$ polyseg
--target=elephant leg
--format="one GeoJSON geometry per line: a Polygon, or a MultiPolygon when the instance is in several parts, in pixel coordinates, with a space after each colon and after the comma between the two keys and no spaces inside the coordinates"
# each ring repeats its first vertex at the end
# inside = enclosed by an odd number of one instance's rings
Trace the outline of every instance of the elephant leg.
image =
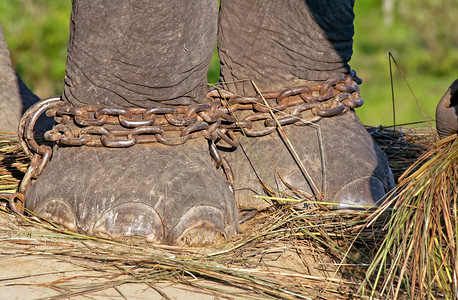
{"type": "Polygon", "coordinates": [[[453,134],[458,133],[458,79],[452,83],[443,96],[439,102],[436,108],[436,127],[439,137],[442,139],[453,134]]]}
{"type": "MultiPolygon", "coordinates": [[[[129,148],[77,147],[55,147],[53,157],[26,196],[26,206],[41,215],[64,225],[69,229],[91,235],[112,237],[118,239],[138,239],[158,243],[181,244],[205,244],[236,234],[239,229],[235,199],[223,175],[217,171],[209,154],[208,141],[201,137],[176,146],[168,146],[157,143],[149,144],[137,144],[129,148]]],[[[84,1],[74,0],[72,8],[69,45],[63,100],[76,107],[95,105],[111,108],[144,108],[182,106],[206,102],[206,74],[216,37],[217,17],[217,4],[212,0],[194,1],[144,1],[104,0],[84,1]]]]}
{"type": "MultiPolygon", "coordinates": [[[[222,0],[219,21],[218,45],[221,62],[221,80],[225,88],[242,96],[257,95],[254,84],[262,93],[280,91],[287,88],[319,83],[350,73],[349,63],[352,54],[353,22],[354,16],[353,7],[354,1],[331,0],[318,2],[305,0],[262,1],[222,0]]],[[[323,118],[314,125],[298,126],[290,125],[282,127],[292,146],[277,132],[263,137],[241,138],[242,146],[228,156],[236,175],[235,185],[237,202],[240,207],[261,207],[269,203],[253,201],[252,194],[263,194],[259,180],[274,190],[291,191],[288,184],[297,189],[302,195],[311,196],[318,193],[313,186],[330,202],[363,206],[371,206],[379,202],[388,191],[394,187],[394,180],[385,156],[362,126],[354,112],[350,110],[333,117],[323,118]]]]}
{"type": "MultiPolygon", "coordinates": [[[[0,23],[0,132],[4,132],[17,133],[18,128],[21,115],[31,106],[40,100],[25,84],[17,73],[13,69],[7,45],[3,35],[3,31],[0,23]]],[[[34,128],[34,132],[42,135],[47,130],[51,129],[54,124],[53,120],[43,116],[38,119],[36,126],[34,128]]]]}
{"type": "Polygon", "coordinates": [[[4,39],[1,24],[0,25],[0,131],[7,132],[16,132],[18,127],[22,105],[21,104],[18,85],[14,70],[12,68],[10,57],[7,45],[4,39]]]}

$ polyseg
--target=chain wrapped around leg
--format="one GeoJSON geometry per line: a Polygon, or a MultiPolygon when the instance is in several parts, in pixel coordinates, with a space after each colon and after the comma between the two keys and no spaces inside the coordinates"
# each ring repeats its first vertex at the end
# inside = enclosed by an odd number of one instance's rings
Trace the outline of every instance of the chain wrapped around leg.
{"type": "Polygon", "coordinates": [[[19,186],[18,191],[11,196],[9,200],[9,207],[15,212],[19,214],[24,214],[25,198],[27,192],[34,180],[40,176],[44,168],[51,158],[52,154],[52,150],[50,146],[42,144],[40,146],[35,139],[34,132],[34,127],[39,117],[50,108],[56,107],[64,103],[59,96],[43,100],[37,103],[27,110],[21,119],[18,133],[20,144],[25,153],[31,160],[30,164],[19,186]]]}
{"type": "Polygon", "coordinates": [[[307,86],[295,87],[278,92],[271,92],[256,96],[242,97],[228,91],[212,89],[207,94],[209,104],[197,104],[184,107],[179,106],[144,108],[110,108],[98,106],[76,107],[62,101],[60,97],[46,99],[35,104],[24,114],[19,127],[19,140],[24,151],[31,159],[31,163],[16,193],[10,198],[10,206],[14,211],[22,213],[27,192],[34,180],[38,178],[52,156],[52,148],[46,144],[39,145],[34,136],[33,128],[39,116],[45,112],[48,117],[54,118],[57,123],[52,130],[45,132],[45,140],[61,146],[75,147],[80,146],[117,148],[124,148],[139,144],[159,143],[166,145],[181,145],[189,140],[203,137],[210,141],[210,153],[215,162],[217,168],[222,168],[232,192],[234,176],[227,160],[221,157],[216,145],[222,142],[230,147],[236,148],[240,144],[233,131],[243,131],[249,137],[264,136],[275,131],[278,125],[293,125],[301,126],[316,122],[322,118],[335,116],[362,105],[363,101],[360,96],[358,84],[360,80],[353,71],[346,75],[320,84],[316,83],[307,86]],[[269,103],[270,108],[277,116],[278,122],[274,121],[263,101],[263,96],[269,103]],[[241,120],[236,117],[236,112],[244,112],[241,120]]]}

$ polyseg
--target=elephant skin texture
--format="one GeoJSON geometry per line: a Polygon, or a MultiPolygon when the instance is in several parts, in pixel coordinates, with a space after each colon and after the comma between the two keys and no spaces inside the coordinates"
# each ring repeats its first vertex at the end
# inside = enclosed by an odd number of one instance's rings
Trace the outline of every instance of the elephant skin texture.
{"type": "MultiPolygon", "coordinates": [[[[218,49],[221,60],[221,85],[232,92],[247,96],[255,94],[255,84],[263,92],[323,81],[345,75],[351,70],[348,64],[352,54],[353,20],[353,1],[330,0],[317,2],[298,0],[264,1],[221,0],[219,15],[216,1],[169,1],[73,0],[63,100],[75,106],[100,105],[111,107],[152,107],[206,103],[206,73],[218,32],[218,49]]],[[[281,136],[276,132],[266,137],[243,139],[238,150],[220,149],[234,169],[236,193],[232,194],[228,184],[209,156],[208,143],[203,137],[178,146],[166,146],[159,144],[137,145],[124,149],[55,147],[52,159],[26,196],[26,207],[73,230],[93,235],[112,237],[118,239],[142,239],[149,242],[192,245],[213,243],[222,238],[229,238],[239,231],[237,208],[260,208],[266,204],[253,201],[253,192],[262,194],[261,181],[274,188],[283,189],[281,178],[307,196],[311,195],[310,184],[281,136]],[[262,171],[253,156],[252,149],[259,158],[262,171]]],[[[340,203],[337,207],[347,208],[351,205],[376,205],[394,185],[394,180],[384,155],[366,132],[352,110],[335,117],[323,119],[314,125],[300,127],[289,125],[285,131],[301,161],[326,199],[340,203]]]]}
{"type": "Polygon", "coordinates": [[[458,78],[451,85],[441,99],[437,106],[436,111],[436,128],[440,138],[442,139],[453,134],[458,133],[458,78]]]}
{"type": "MultiPolygon", "coordinates": [[[[8,48],[3,35],[3,30],[0,23],[0,132],[17,133],[20,117],[27,109],[41,99],[31,92],[21,79],[19,75],[13,70],[9,53],[8,48]]],[[[54,120],[41,116],[34,131],[41,135],[46,131],[52,128],[54,124],[54,120]]]]}
{"type": "MultiPolygon", "coordinates": [[[[350,70],[348,63],[352,55],[353,21],[353,1],[324,1],[319,3],[314,1],[259,1],[223,0],[219,20],[218,46],[222,63],[221,68],[222,80],[226,81],[226,88],[244,95],[255,95],[254,84],[263,92],[278,91],[287,87],[321,81],[338,77],[350,70]]],[[[385,156],[364,128],[353,111],[339,116],[321,119],[316,125],[284,127],[285,132],[314,183],[328,201],[355,205],[370,206],[380,202],[385,194],[394,187],[394,180],[385,156]]],[[[242,147],[229,155],[236,176],[236,194],[239,206],[253,206],[252,193],[262,193],[260,180],[274,189],[285,189],[281,178],[307,196],[313,195],[311,185],[306,178],[304,171],[295,160],[279,133],[260,138],[242,139],[242,147]],[[249,160],[250,164],[243,160],[243,155],[249,160]]],[[[256,206],[262,207],[268,204],[258,200],[256,206]]]]}
{"type": "Polygon", "coordinates": [[[172,1],[138,1],[104,0],[82,1],[74,1],[72,8],[64,93],[62,98],[76,106],[99,104],[111,107],[148,107],[166,105],[183,105],[205,101],[207,80],[206,73],[211,59],[216,38],[218,9],[215,1],[210,0],[188,1],[184,0],[172,1]]]}
{"type": "MultiPolygon", "coordinates": [[[[285,133],[306,170],[322,194],[326,202],[341,203],[335,208],[349,208],[345,204],[362,207],[380,204],[387,192],[394,188],[394,179],[384,154],[375,143],[359,121],[353,111],[348,113],[319,121],[317,125],[284,127],[285,133]]],[[[260,209],[272,204],[269,200],[253,199],[252,194],[263,194],[263,187],[259,184],[260,180],[272,190],[282,192],[286,195],[297,194],[314,199],[311,184],[304,174],[304,170],[297,162],[281,134],[276,133],[264,137],[248,138],[241,138],[241,147],[227,155],[236,176],[234,186],[239,207],[246,209],[253,208],[260,209]],[[299,193],[294,193],[287,185],[293,186],[299,193]],[[241,162],[241,157],[245,157],[250,163],[241,162]]]]}
{"type": "Polygon", "coordinates": [[[207,244],[221,238],[233,236],[239,231],[237,212],[234,197],[222,174],[215,167],[208,153],[208,145],[206,140],[190,140],[185,145],[173,146],[155,145],[154,147],[139,145],[130,148],[114,149],[84,147],[80,148],[61,148],[56,151],[52,160],[27,195],[27,206],[37,213],[63,225],[72,230],[91,235],[121,239],[133,239],[141,237],[150,242],[176,244],[207,244]]]}
{"type": "Polygon", "coordinates": [[[16,76],[11,64],[10,55],[3,35],[3,31],[0,24],[0,132],[8,132],[13,133],[17,131],[22,108],[20,97],[18,84],[16,76]]]}

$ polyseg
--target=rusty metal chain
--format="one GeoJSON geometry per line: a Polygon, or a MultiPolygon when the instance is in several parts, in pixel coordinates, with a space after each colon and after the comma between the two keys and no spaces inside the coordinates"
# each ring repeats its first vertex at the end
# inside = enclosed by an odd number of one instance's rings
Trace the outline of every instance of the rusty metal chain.
{"type": "Polygon", "coordinates": [[[350,75],[319,84],[292,88],[275,93],[266,93],[262,96],[270,103],[268,108],[261,96],[243,97],[227,91],[216,89],[209,91],[207,95],[209,103],[186,106],[146,108],[105,108],[97,106],[91,106],[78,108],[62,102],[46,113],[48,117],[52,117],[59,123],[50,131],[46,132],[45,137],[47,141],[51,141],[63,146],[82,146],[129,147],[137,144],[158,142],[167,145],[178,145],[195,138],[202,136],[212,141],[221,140],[235,148],[239,145],[234,131],[243,131],[250,137],[262,136],[272,133],[278,125],[269,112],[270,108],[277,116],[278,122],[281,126],[290,124],[303,125],[318,121],[323,117],[331,117],[362,105],[364,101],[360,98],[358,85],[350,75]],[[312,114],[306,121],[303,113],[308,111],[312,114]]]}
{"type": "Polygon", "coordinates": [[[24,214],[25,198],[26,193],[32,184],[41,174],[44,168],[51,158],[52,152],[52,148],[46,144],[39,145],[35,139],[33,129],[38,118],[46,111],[50,108],[61,103],[60,97],[46,99],[30,107],[22,117],[19,126],[19,141],[25,153],[31,160],[28,168],[22,180],[16,193],[13,194],[9,199],[9,207],[15,212],[19,214],[24,214]]]}
{"type": "Polygon", "coordinates": [[[322,117],[331,117],[361,106],[363,102],[359,94],[360,80],[352,70],[349,74],[323,83],[290,88],[279,92],[265,93],[261,96],[243,97],[228,91],[217,89],[209,90],[207,95],[208,103],[185,106],[174,106],[147,108],[107,108],[98,106],[76,107],[64,102],[59,98],[52,98],[41,101],[30,108],[22,118],[19,130],[21,145],[31,160],[30,166],[17,192],[10,198],[10,205],[15,212],[23,213],[25,194],[32,183],[40,174],[52,155],[52,148],[46,144],[38,145],[34,138],[33,128],[38,117],[46,111],[46,115],[55,119],[57,123],[52,130],[46,132],[44,137],[49,142],[53,142],[61,146],[101,146],[117,148],[131,147],[136,144],[157,143],[168,145],[178,145],[186,143],[190,139],[201,137],[210,140],[210,153],[217,168],[222,168],[233,192],[233,175],[229,162],[220,156],[216,144],[225,144],[230,147],[238,148],[239,142],[234,132],[243,131],[247,136],[254,137],[267,135],[276,130],[278,124],[282,126],[291,124],[302,126],[319,121],[322,117]],[[279,123],[272,118],[271,111],[273,111],[279,123]]]}

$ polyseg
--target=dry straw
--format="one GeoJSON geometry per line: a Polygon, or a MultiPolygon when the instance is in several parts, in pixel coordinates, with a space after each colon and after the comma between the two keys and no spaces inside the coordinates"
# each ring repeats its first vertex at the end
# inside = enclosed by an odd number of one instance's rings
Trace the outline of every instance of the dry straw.
{"type": "MultiPolygon", "coordinates": [[[[378,246],[385,241],[391,227],[387,226],[391,210],[377,211],[376,217],[367,227],[367,219],[374,215],[374,210],[364,210],[341,212],[329,209],[333,204],[310,205],[308,209],[297,209],[297,202],[311,201],[316,199],[284,199],[272,192],[273,206],[257,214],[255,218],[243,224],[244,233],[223,245],[207,248],[194,248],[190,249],[159,245],[142,245],[95,238],[69,232],[37,216],[25,218],[11,214],[6,208],[0,206],[0,219],[8,220],[8,224],[19,224],[15,227],[4,230],[0,229],[0,247],[4,252],[19,249],[24,252],[24,244],[35,245],[26,249],[25,254],[46,255],[73,262],[81,272],[91,275],[91,282],[80,283],[68,269],[60,272],[64,278],[58,281],[43,283],[33,279],[47,274],[36,274],[28,279],[36,285],[60,292],[54,299],[62,299],[79,295],[90,295],[96,291],[111,289],[116,291],[123,297],[119,287],[125,284],[139,284],[155,290],[167,300],[168,294],[157,285],[162,282],[182,283],[218,295],[230,295],[255,298],[310,299],[344,299],[361,297],[358,289],[364,281],[367,287],[374,287],[373,296],[394,295],[397,288],[403,296],[413,290],[404,282],[397,287],[384,273],[380,273],[379,282],[369,281],[374,279],[378,269],[374,264],[374,249],[385,249],[378,246]],[[283,263],[292,257],[296,258],[295,267],[283,263]],[[380,282],[386,279],[386,288],[382,291],[380,282]]],[[[421,153],[426,151],[424,140],[414,133],[405,135],[401,132],[383,128],[367,128],[388,155],[396,174],[402,173],[403,161],[406,169],[421,153]]],[[[28,163],[17,147],[17,143],[12,136],[0,136],[0,192],[12,192],[17,185],[28,163]]],[[[435,266],[445,271],[431,277],[434,286],[422,288],[425,293],[432,289],[439,291],[437,283],[444,278],[455,278],[454,270],[446,259],[457,249],[449,245],[436,258],[444,264],[435,266]]],[[[435,235],[433,240],[443,246],[450,236],[448,232],[444,235],[435,235]]],[[[410,286],[418,285],[424,275],[420,273],[410,286]]],[[[2,282],[15,282],[13,278],[0,278],[2,282]]],[[[407,269],[401,277],[406,278],[412,274],[407,269]]],[[[401,273],[396,269],[391,272],[399,277],[401,273]]],[[[394,252],[388,252],[386,263],[394,252]]],[[[449,209],[449,216],[454,217],[454,211],[449,209]]],[[[449,228],[457,228],[452,221],[449,228]]]]}
{"type": "Polygon", "coordinates": [[[457,221],[458,143],[457,134],[437,142],[434,147],[422,156],[400,177],[398,186],[388,202],[379,208],[371,217],[373,222],[389,208],[393,206],[393,213],[384,240],[379,246],[379,250],[366,273],[366,280],[362,291],[369,290],[371,297],[378,293],[384,298],[394,299],[408,295],[413,299],[427,299],[441,298],[454,299],[458,298],[458,287],[457,276],[458,266],[457,221]]]}

